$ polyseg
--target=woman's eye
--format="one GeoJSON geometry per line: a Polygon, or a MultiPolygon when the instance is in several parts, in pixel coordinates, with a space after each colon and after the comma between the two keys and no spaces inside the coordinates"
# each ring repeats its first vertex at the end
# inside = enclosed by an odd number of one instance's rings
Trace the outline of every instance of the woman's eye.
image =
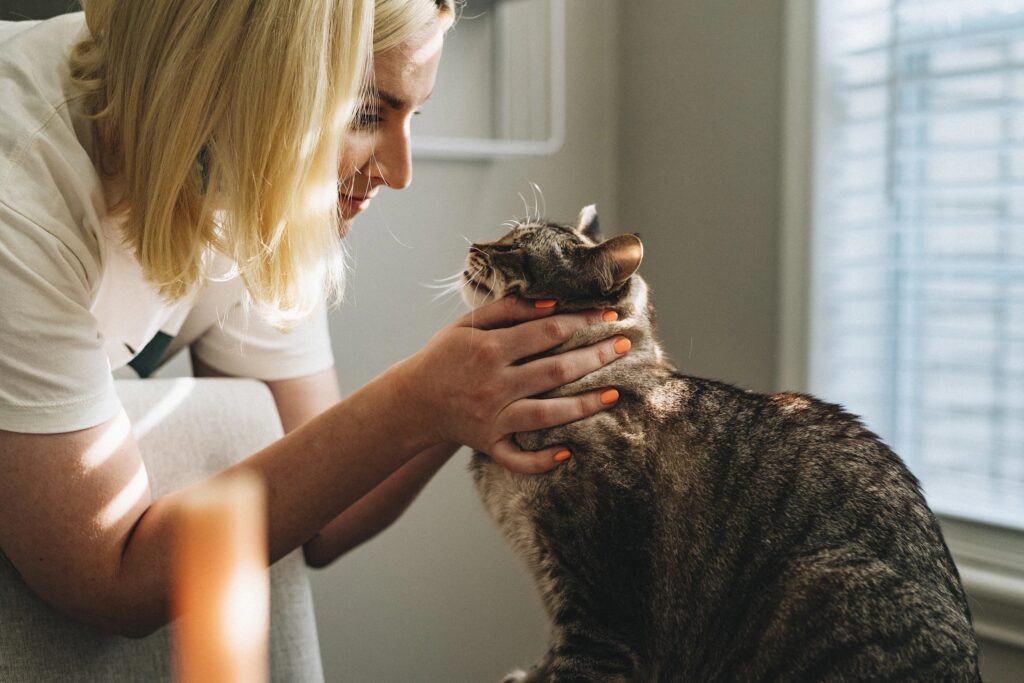
{"type": "Polygon", "coordinates": [[[356,113],[353,119],[352,127],[356,129],[371,129],[384,120],[375,110],[363,110],[356,113]]]}

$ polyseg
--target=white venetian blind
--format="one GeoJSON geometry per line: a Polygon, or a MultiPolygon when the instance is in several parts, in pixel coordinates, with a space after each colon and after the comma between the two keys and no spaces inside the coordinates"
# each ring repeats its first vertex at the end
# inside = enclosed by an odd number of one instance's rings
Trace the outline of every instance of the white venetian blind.
{"type": "Polygon", "coordinates": [[[1024,0],[819,0],[813,331],[811,384],[815,392],[860,414],[911,466],[936,511],[1024,528],[1024,0]]]}

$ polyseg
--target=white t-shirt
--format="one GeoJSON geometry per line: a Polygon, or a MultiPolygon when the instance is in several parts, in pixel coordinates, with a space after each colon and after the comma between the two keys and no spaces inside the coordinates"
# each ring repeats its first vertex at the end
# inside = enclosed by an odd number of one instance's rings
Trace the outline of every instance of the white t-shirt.
{"type": "Polygon", "coordinates": [[[144,279],[135,257],[117,240],[119,221],[107,214],[103,183],[94,166],[90,123],[78,114],[81,95],[70,82],[68,60],[71,47],[87,33],[82,12],[39,22],[0,22],[0,429],[28,433],[58,433],[95,426],[115,416],[120,409],[111,373],[129,364],[143,377],[187,344],[204,363],[227,374],[273,380],[306,376],[333,366],[325,305],[289,333],[280,333],[243,307],[244,287],[224,255],[213,253],[214,278],[195,295],[168,306],[144,279]]]}

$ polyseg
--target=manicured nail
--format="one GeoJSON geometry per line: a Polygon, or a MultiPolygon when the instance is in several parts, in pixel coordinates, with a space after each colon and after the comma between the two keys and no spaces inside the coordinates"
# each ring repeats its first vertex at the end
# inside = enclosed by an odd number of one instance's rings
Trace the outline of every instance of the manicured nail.
{"type": "Polygon", "coordinates": [[[601,393],[599,398],[602,404],[608,406],[617,402],[619,398],[619,392],[615,389],[608,389],[601,393]]]}
{"type": "Polygon", "coordinates": [[[627,337],[622,337],[615,341],[614,346],[614,350],[619,354],[623,354],[627,352],[631,349],[631,342],[627,337]]]}
{"type": "Polygon", "coordinates": [[[553,299],[548,299],[546,300],[535,300],[534,303],[535,308],[540,309],[546,309],[556,307],[557,301],[553,299]]]}
{"type": "Polygon", "coordinates": [[[618,320],[618,313],[612,310],[606,310],[602,315],[602,319],[606,322],[610,322],[618,320]]]}
{"type": "Polygon", "coordinates": [[[555,454],[554,458],[556,462],[562,462],[569,459],[571,456],[571,451],[563,449],[555,454]]]}

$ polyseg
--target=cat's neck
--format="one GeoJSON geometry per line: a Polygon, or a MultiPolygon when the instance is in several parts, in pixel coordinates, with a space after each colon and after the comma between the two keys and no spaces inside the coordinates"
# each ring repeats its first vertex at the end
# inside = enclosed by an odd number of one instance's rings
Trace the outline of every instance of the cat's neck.
{"type": "MultiPolygon", "coordinates": [[[[635,275],[630,280],[622,297],[604,309],[615,311],[619,317],[615,321],[598,323],[578,332],[567,342],[551,352],[558,353],[585,346],[610,338],[625,337],[630,340],[631,348],[622,358],[569,386],[576,390],[581,390],[581,386],[597,385],[612,379],[618,384],[630,378],[640,379],[635,375],[653,370],[674,371],[675,369],[665,356],[655,333],[652,307],[649,300],[649,288],[643,279],[635,275]]],[[[589,305],[572,307],[593,308],[589,305]]]]}

